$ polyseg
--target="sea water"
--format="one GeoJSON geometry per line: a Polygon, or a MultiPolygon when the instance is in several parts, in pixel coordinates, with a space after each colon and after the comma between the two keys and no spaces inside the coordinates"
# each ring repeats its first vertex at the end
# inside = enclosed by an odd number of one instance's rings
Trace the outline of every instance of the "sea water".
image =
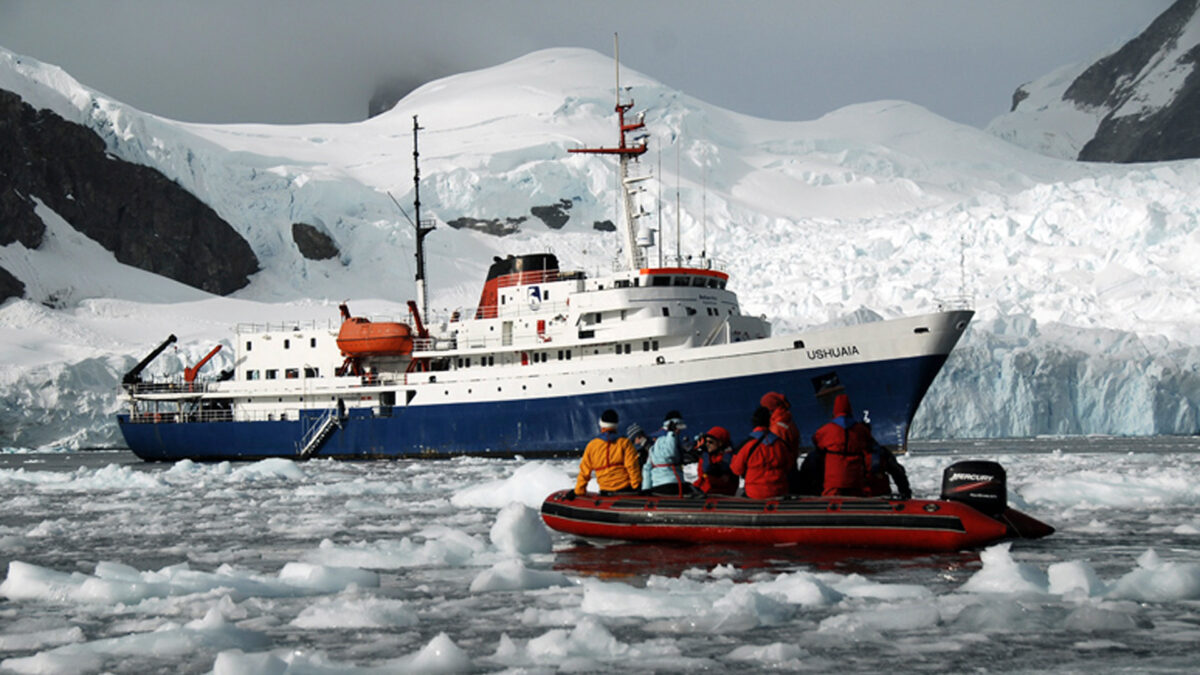
{"type": "Polygon", "coordinates": [[[917,496],[936,497],[943,468],[960,459],[998,460],[1008,471],[1010,504],[1059,528],[1052,537],[956,553],[920,554],[809,550],[799,547],[653,545],[585,542],[543,528],[536,509],[549,492],[573,485],[577,462],[463,459],[438,461],[194,463],[146,464],[124,452],[0,453],[0,672],[213,672],[220,673],[672,671],[816,671],[890,672],[1019,671],[1191,671],[1200,653],[1200,443],[1192,438],[1047,438],[1025,440],[918,443],[903,460],[917,496]]]}

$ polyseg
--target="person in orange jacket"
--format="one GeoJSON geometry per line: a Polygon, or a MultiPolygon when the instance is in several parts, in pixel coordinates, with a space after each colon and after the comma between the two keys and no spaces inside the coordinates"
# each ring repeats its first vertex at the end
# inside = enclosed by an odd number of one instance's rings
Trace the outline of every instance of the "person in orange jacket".
{"type": "Polygon", "coordinates": [[[642,475],[637,452],[630,440],[617,432],[619,418],[614,410],[608,409],[603,412],[600,419],[600,435],[588,443],[580,462],[580,466],[574,493],[580,495],[585,493],[592,474],[594,471],[601,495],[628,492],[635,492],[640,488],[642,475]]]}
{"type": "Polygon", "coordinates": [[[731,471],[730,465],[733,455],[730,433],[724,428],[717,425],[700,436],[697,443],[698,463],[698,478],[693,484],[707,494],[735,495],[739,486],[739,477],[731,471]]]}
{"type": "Polygon", "coordinates": [[[752,422],[754,429],[731,463],[731,470],[745,479],[745,496],[756,499],[767,499],[786,495],[788,491],[788,474],[794,463],[794,459],[785,442],[769,430],[771,414],[767,407],[761,406],[753,413],[752,422]]]}

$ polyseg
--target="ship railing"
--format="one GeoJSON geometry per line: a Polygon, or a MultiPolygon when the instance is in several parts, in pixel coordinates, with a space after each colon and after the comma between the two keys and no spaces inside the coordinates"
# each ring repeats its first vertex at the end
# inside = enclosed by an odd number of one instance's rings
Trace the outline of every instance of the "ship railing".
{"type": "Polygon", "coordinates": [[[479,318],[486,319],[530,316],[535,314],[540,315],[553,315],[562,314],[564,318],[569,314],[570,306],[564,301],[544,302],[528,298],[523,298],[511,304],[497,305],[482,305],[471,309],[455,311],[449,318],[449,324],[464,320],[479,318]]]}
{"type": "Polygon", "coordinates": [[[646,262],[648,269],[665,268],[675,268],[714,271],[726,273],[728,269],[727,265],[723,260],[705,255],[680,255],[671,254],[663,256],[661,266],[657,256],[649,256],[646,262]]]}
{"type": "MultiPolygon", "coordinates": [[[[138,410],[129,414],[129,422],[137,424],[164,424],[222,422],[236,421],[241,422],[292,421],[305,421],[311,408],[295,407],[273,412],[257,411],[250,412],[244,411],[234,412],[228,409],[187,411],[173,410],[168,411],[138,410]]],[[[337,417],[336,408],[330,408],[315,419],[322,420],[327,416],[337,417]]]]}
{"type": "Polygon", "coordinates": [[[967,295],[954,295],[939,299],[937,306],[939,311],[966,310],[972,309],[974,304],[972,295],[967,295]]]}
{"type": "Polygon", "coordinates": [[[153,394],[181,394],[190,393],[201,394],[207,391],[212,383],[207,381],[190,383],[178,380],[174,381],[164,381],[144,382],[123,385],[128,393],[132,395],[153,394]]]}
{"type": "Polygon", "coordinates": [[[236,324],[236,333],[241,334],[248,334],[272,332],[301,332],[307,330],[336,330],[340,328],[342,321],[340,317],[335,319],[294,321],[287,321],[276,323],[263,323],[243,322],[236,324]]]}

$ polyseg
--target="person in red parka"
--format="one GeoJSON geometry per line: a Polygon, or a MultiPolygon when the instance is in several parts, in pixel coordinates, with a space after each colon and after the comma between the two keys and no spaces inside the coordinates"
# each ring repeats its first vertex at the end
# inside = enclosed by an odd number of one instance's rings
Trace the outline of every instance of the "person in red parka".
{"type": "Polygon", "coordinates": [[[770,411],[765,407],[760,406],[753,415],[752,422],[754,428],[749,438],[734,457],[731,466],[732,471],[745,479],[745,496],[755,499],[766,499],[783,496],[788,493],[788,473],[794,462],[793,456],[783,440],[770,431],[770,411]]]}
{"type": "Polygon", "coordinates": [[[733,455],[730,433],[723,427],[715,426],[700,436],[696,449],[698,456],[698,478],[693,484],[707,494],[732,495],[736,494],[739,486],[739,477],[732,472],[730,466],[733,455]]]}
{"type": "Polygon", "coordinates": [[[822,494],[826,496],[864,496],[866,489],[866,475],[865,458],[876,444],[867,425],[854,419],[850,401],[847,395],[839,394],[835,400],[832,420],[817,430],[813,437],[813,445],[824,460],[824,474],[822,494]]]}
{"type": "Polygon", "coordinates": [[[799,443],[800,437],[799,430],[793,420],[788,399],[783,394],[776,392],[769,392],[761,397],[760,404],[770,410],[770,418],[769,431],[785,442],[795,459],[799,456],[799,443]]]}

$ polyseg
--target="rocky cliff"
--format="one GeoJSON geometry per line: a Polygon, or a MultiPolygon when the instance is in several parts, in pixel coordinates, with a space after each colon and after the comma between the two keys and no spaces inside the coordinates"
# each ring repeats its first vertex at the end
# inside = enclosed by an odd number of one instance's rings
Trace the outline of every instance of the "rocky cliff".
{"type": "MultiPolygon", "coordinates": [[[[118,261],[223,296],[247,285],[260,264],[247,242],[208,206],[156,170],[114,158],[106,152],[104,141],[87,128],[67,121],[51,111],[35,109],[14,93],[0,89],[0,245],[18,242],[32,249],[40,244],[45,229],[35,211],[34,197],[63,217],[72,226],[113,253],[118,261]]],[[[0,293],[12,293],[15,285],[3,282],[0,293]]]]}
{"type": "Polygon", "coordinates": [[[1011,112],[994,120],[988,130],[1018,144],[1043,153],[1089,161],[1122,162],[1160,161],[1200,157],[1200,75],[1196,66],[1200,55],[1200,0],[1177,0],[1144,30],[1115,51],[1091,63],[1069,66],[1016,89],[1011,112]]]}

